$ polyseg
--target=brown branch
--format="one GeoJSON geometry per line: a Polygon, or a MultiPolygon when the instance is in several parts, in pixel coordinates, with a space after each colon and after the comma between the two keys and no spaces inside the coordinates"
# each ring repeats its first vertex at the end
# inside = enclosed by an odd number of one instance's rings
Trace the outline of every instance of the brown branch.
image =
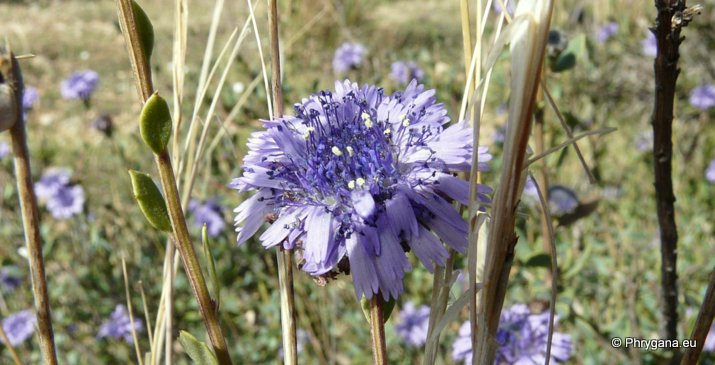
{"type": "Polygon", "coordinates": [[[654,143],[653,154],[657,212],[660,229],[661,249],[661,287],[663,298],[664,338],[673,340],[677,339],[677,324],[678,320],[677,307],[678,296],[677,283],[677,241],[678,237],[675,219],[674,197],[672,178],[672,124],[676,83],[679,72],[678,65],[681,27],[672,23],[674,15],[685,10],[685,0],[656,0],[657,18],[653,31],[657,40],[657,54],[654,65],[655,77],[655,96],[652,122],[654,133],[654,143]]]}
{"type": "Polygon", "coordinates": [[[681,361],[681,365],[685,365],[696,364],[701,353],[707,336],[715,316],[715,267],[711,273],[705,296],[692,333],[690,337],[695,343],[695,347],[687,348],[681,361]]]}

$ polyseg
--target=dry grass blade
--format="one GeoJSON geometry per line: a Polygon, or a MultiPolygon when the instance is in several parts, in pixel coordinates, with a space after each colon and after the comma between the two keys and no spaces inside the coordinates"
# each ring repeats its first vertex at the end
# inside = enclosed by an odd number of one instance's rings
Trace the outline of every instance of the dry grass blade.
{"type": "Polygon", "coordinates": [[[143,365],[143,359],[139,345],[139,339],[137,335],[134,319],[130,293],[129,286],[127,270],[126,266],[126,262],[123,257],[121,261],[122,265],[122,269],[125,288],[125,292],[126,298],[132,337],[133,338],[134,346],[136,352],[137,360],[139,365],[143,365]]]}
{"type": "Polygon", "coordinates": [[[613,132],[617,130],[617,128],[609,127],[604,127],[596,130],[584,132],[575,136],[560,144],[556,146],[550,148],[542,153],[535,155],[528,159],[524,167],[527,167],[537,161],[569,145],[575,144],[578,140],[586,137],[594,135],[604,135],[613,132]]]}
{"type": "Polygon", "coordinates": [[[10,342],[4,330],[2,325],[0,325],[0,338],[5,345],[13,360],[15,364],[16,365],[22,365],[22,362],[15,349],[10,342]]]}

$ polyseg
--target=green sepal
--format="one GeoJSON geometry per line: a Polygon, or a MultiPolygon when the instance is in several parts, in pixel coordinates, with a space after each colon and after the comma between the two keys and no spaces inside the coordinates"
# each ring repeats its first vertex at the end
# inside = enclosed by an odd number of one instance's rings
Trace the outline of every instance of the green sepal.
{"type": "Polygon", "coordinates": [[[135,170],[129,170],[134,196],[138,203],[141,210],[146,218],[152,226],[162,231],[171,232],[172,229],[165,201],[158,188],[149,175],[135,170]]]}
{"type": "Polygon", "coordinates": [[[136,1],[132,0],[132,9],[134,14],[135,22],[143,51],[146,57],[147,63],[150,61],[153,50],[155,36],[153,26],[149,18],[145,12],[136,1]]]}
{"type": "Polygon", "coordinates": [[[158,93],[154,93],[145,103],[140,116],[140,133],[144,141],[152,150],[156,154],[160,154],[164,152],[171,136],[172,124],[171,116],[168,104],[158,93]]]}
{"type": "Polygon", "coordinates": [[[184,330],[180,331],[179,341],[181,344],[183,349],[196,365],[218,365],[218,362],[215,356],[207,344],[198,340],[190,333],[184,330]]]}
{"type": "MultiPolygon", "coordinates": [[[[396,303],[394,299],[391,297],[389,301],[383,301],[383,323],[387,323],[392,313],[396,303]]],[[[365,318],[369,325],[370,321],[370,301],[363,296],[361,299],[360,304],[365,318]]],[[[379,294],[373,294],[376,295],[381,295],[379,294]]]]}
{"type": "Polygon", "coordinates": [[[214,257],[211,253],[211,245],[210,240],[208,236],[206,223],[202,228],[202,238],[204,254],[206,260],[208,265],[208,269],[209,279],[212,285],[215,299],[214,299],[217,306],[220,306],[220,288],[221,288],[218,276],[216,270],[214,257]]]}

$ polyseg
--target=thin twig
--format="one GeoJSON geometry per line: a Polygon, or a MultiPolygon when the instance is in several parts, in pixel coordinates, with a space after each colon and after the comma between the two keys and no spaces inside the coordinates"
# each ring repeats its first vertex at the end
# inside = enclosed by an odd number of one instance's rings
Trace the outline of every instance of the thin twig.
{"type": "Polygon", "coordinates": [[[15,174],[17,185],[31,276],[33,293],[37,315],[41,350],[44,363],[48,365],[56,365],[57,361],[50,307],[43,257],[38,208],[32,180],[30,161],[24,118],[21,111],[24,88],[21,71],[18,64],[11,51],[0,53],[0,81],[4,81],[9,87],[14,96],[15,122],[10,131],[14,156],[15,174]]]}
{"type": "MultiPolygon", "coordinates": [[[[677,279],[677,243],[678,237],[675,219],[675,199],[672,180],[672,128],[676,82],[679,73],[678,64],[681,27],[672,25],[672,19],[676,12],[682,12],[685,7],[685,0],[655,0],[657,12],[656,24],[653,29],[657,42],[657,54],[654,65],[655,75],[655,94],[652,121],[654,136],[653,154],[657,212],[660,230],[661,248],[661,287],[663,298],[664,339],[677,340],[677,324],[678,320],[677,305],[678,298],[677,279]]],[[[673,352],[673,358],[677,358],[677,353],[673,352]]]]}
{"type": "Polygon", "coordinates": [[[2,325],[0,325],[0,338],[5,345],[14,361],[15,365],[22,365],[22,362],[16,351],[12,345],[11,344],[4,330],[2,325]]]}
{"type": "Polygon", "coordinates": [[[687,365],[696,364],[701,353],[707,336],[709,332],[715,316],[715,267],[711,273],[705,296],[691,335],[691,340],[695,342],[695,347],[691,347],[686,349],[680,365],[687,365]]]}

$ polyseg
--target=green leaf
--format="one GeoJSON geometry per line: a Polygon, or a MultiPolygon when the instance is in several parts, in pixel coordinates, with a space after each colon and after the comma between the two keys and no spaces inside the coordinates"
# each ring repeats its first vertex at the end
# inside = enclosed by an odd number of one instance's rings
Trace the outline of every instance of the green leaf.
{"type": "MultiPolygon", "coordinates": [[[[392,313],[396,303],[394,299],[391,298],[389,301],[385,302],[383,300],[383,323],[387,323],[392,313]]],[[[365,318],[369,325],[370,321],[370,300],[368,300],[363,296],[360,302],[361,307],[365,318]]],[[[382,300],[382,297],[379,298],[382,300]]]]}
{"type": "Polygon", "coordinates": [[[194,364],[201,365],[218,365],[218,361],[213,353],[206,343],[200,341],[188,332],[182,330],[180,333],[179,340],[184,350],[193,361],[194,364]]]}
{"type": "Polygon", "coordinates": [[[172,125],[171,116],[167,102],[156,92],[147,100],[142,110],[140,118],[140,131],[142,138],[147,145],[152,149],[155,154],[159,154],[164,153],[171,135],[172,125]]]}
{"type": "Polygon", "coordinates": [[[164,199],[159,190],[149,175],[138,171],[129,170],[134,196],[138,203],[141,210],[146,218],[152,226],[162,231],[170,232],[172,228],[164,199]]]}
{"type": "Polygon", "coordinates": [[[148,16],[136,1],[132,0],[132,7],[135,19],[137,30],[144,53],[146,56],[147,61],[149,64],[153,50],[155,36],[153,26],[148,16]]]}
{"type": "Polygon", "coordinates": [[[220,288],[221,288],[218,276],[216,271],[214,258],[211,252],[211,244],[208,236],[206,223],[202,228],[202,236],[204,255],[206,260],[208,264],[208,269],[209,279],[213,287],[214,295],[217,306],[221,305],[220,304],[220,288]]]}
{"type": "Polygon", "coordinates": [[[551,259],[549,255],[544,253],[540,253],[542,254],[537,254],[533,256],[528,259],[524,266],[529,267],[537,267],[550,268],[551,266],[551,259]]]}
{"type": "Polygon", "coordinates": [[[586,38],[585,34],[579,34],[579,35],[571,39],[565,49],[561,52],[552,65],[552,71],[559,72],[567,71],[575,66],[578,59],[582,57],[586,54],[586,38]]]}

